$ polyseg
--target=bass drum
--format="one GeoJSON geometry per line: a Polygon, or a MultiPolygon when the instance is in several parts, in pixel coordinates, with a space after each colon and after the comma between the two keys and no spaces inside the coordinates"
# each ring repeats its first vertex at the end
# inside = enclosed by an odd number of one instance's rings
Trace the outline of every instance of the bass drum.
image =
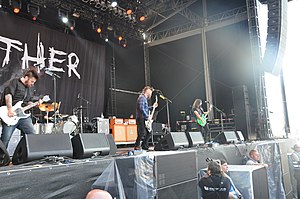
{"type": "Polygon", "coordinates": [[[63,133],[72,134],[76,129],[79,122],[78,118],[76,117],[78,116],[73,115],[68,117],[68,121],[65,122],[63,126],[63,133]]]}

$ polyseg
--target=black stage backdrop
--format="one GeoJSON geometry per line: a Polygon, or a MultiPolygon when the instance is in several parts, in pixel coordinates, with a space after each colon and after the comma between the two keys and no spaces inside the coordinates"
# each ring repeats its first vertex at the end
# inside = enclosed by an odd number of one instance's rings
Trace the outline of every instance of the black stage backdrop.
{"type": "MultiPolygon", "coordinates": [[[[49,67],[50,47],[56,50],[65,52],[67,55],[61,55],[55,54],[54,58],[61,60],[66,60],[61,63],[55,61],[53,65],[58,68],[62,68],[65,72],[55,72],[62,77],[57,79],[57,101],[61,101],[60,113],[67,114],[72,114],[73,109],[80,106],[87,107],[87,103],[83,100],[78,98],[79,96],[89,101],[89,114],[85,109],[84,114],[91,117],[100,116],[104,109],[105,95],[105,72],[106,68],[105,57],[105,46],[90,42],[86,40],[60,32],[53,30],[41,25],[15,17],[6,13],[0,13],[0,86],[0,92],[2,92],[4,86],[9,80],[17,75],[20,75],[23,55],[25,50],[25,44],[27,44],[29,57],[37,57],[37,52],[38,36],[44,47],[45,67],[49,67]],[[71,53],[75,53],[79,60],[76,70],[80,76],[80,80],[73,70],[70,77],[68,73],[68,57],[71,53]],[[16,40],[22,42],[14,45],[24,50],[20,51],[13,46],[9,55],[9,62],[3,66],[7,47],[7,43],[2,40],[6,38],[10,40],[16,40]]],[[[36,84],[36,94],[49,94],[53,101],[54,83],[53,78],[45,74],[41,71],[41,78],[36,84]]],[[[71,61],[72,63],[76,62],[74,56],[71,61]]],[[[29,61],[29,65],[36,63],[29,61]]]]}

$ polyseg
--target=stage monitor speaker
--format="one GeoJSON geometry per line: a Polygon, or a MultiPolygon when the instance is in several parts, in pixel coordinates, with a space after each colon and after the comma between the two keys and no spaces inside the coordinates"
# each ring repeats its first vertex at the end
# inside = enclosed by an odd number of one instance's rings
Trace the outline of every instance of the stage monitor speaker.
{"type": "Polygon", "coordinates": [[[204,144],[205,142],[204,140],[201,132],[186,132],[186,136],[188,140],[189,144],[189,147],[193,147],[198,146],[201,144],[204,144]]]}
{"type": "Polygon", "coordinates": [[[239,142],[238,141],[237,137],[234,131],[226,131],[222,133],[221,133],[215,137],[214,142],[217,142],[221,144],[226,144],[239,142]]]}
{"type": "Polygon", "coordinates": [[[71,157],[73,156],[73,152],[69,134],[25,134],[22,138],[17,146],[12,159],[13,164],[19,164],[51,156],[64,156],[71,157]]]}
{"type": "Polygon", "coordinates": [[[106,136],[108,140],[110,148],[109,153],[109,155],[115,155],[117,151],[117,146],[116,145],[113,137],[112,134],[107,134],[106,136]]]}
{"type": "Polygon", "coordinates": [[[171,132],[167,134],[160,140],[159,141],[154,148],[155,151],[160,151],[173,150],[177,150],[178,148],[187,147],[189,146],[189,143],[186,135],[185,132],[171,132]]]}
{"type": "Polygon", "coordinates": [[[0,166],[5,166],[9,164],[10,162],[10,157],[7,150],[6,149],[5,145],[3,144],[1,140],[0,141],[0,166]]]}
{"type": "Polygon", "coordinates": [[[89,158],[93,156],[105,155],[109,155],[110,147],[109,142],[105,134],[103,133],[86,133],[82,134],[78,134],[71,139],[72,140],[73,152],[73,157],[79,159],[85,158],[89,158]]]}
{"type": "Polygon", "coordinates": [[[236,133],[237,139],[241,142],[245,141],[244,137],[241,131],[236,131],[236,133]]]}

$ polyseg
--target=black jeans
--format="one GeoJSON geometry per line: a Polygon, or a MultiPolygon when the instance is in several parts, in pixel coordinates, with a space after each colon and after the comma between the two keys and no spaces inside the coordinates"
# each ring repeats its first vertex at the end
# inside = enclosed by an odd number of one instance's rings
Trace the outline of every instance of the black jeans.
{"type": "Polygon", "coordinates": [[[148,144],[149,141],[151,136],[151,133],[148,132],[145,126],[145,120],[143,119],[137,118],[138,137],[137,138],[135,144],[135,146],[142,146],[142,148],[147,148],[149,147],[148,144]],[[142,144],[140,143],[142,140],[142,144]]]}
{"type": "Polygon", "coordinates": [[[208,127],[208,124],[206,124],[203,128],[202,125],[200,129],[203,136],[203,140],[204,138],[205,143],[211,141],[210,138],[210,131],[208,127]]]}

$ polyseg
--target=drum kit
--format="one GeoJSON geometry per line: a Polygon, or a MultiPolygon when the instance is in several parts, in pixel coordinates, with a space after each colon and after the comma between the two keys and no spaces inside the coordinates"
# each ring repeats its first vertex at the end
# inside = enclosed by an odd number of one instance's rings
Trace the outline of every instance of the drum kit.
{"type": "Polygon", "coordinates": [[[78,133],[79,133],[80,122],[76,114],[72,115],[62,114],[59,113],[60,103],[59,101],[59,103],[46,103],[40,104],[38,108],[42,113],[46,111],[46,115],[42,114],[36,114],[32,115],[37,119],[34,125],[35,130],[37,135],[38,134],[42,134],[61,133],[66,133],[73,136],[74,135],[78,133]],[[56,112],[51,116],[48,115],[55,110],[56,108],[56,112]],[[41,118],[46,122],[41,123],[37,123],[42,119],[39,118],[41,118]]]}

